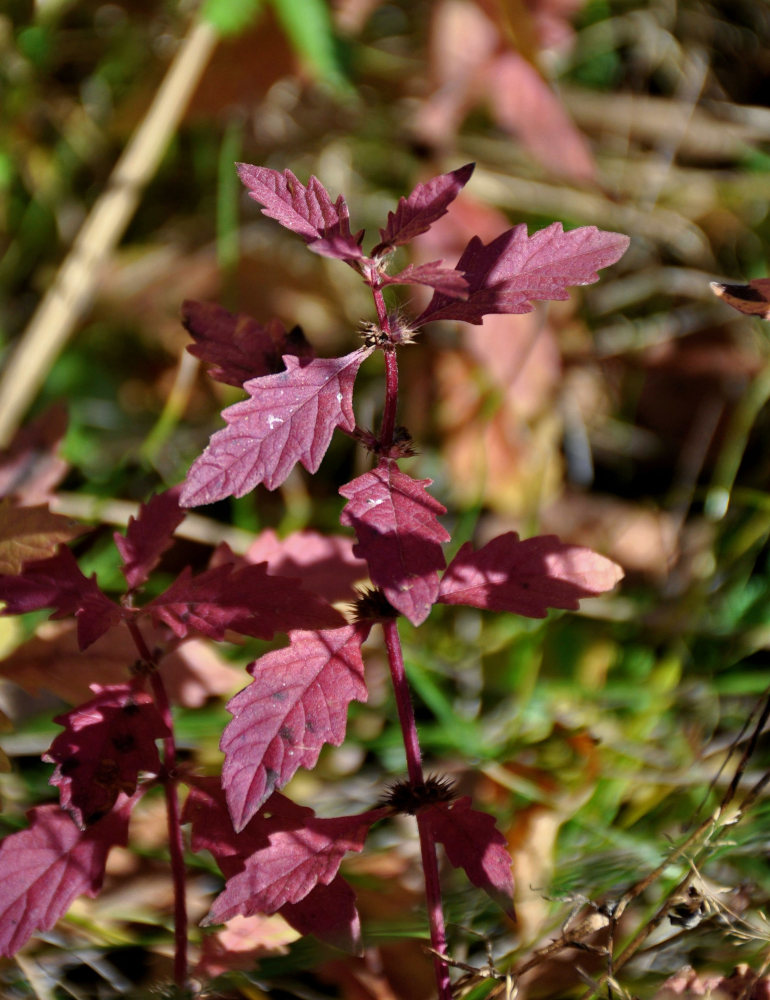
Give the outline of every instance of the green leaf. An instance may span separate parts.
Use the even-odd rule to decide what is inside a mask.
[[[222,37],[234,36],[242,33],[251,26],[262,6],[261,0],[205,0],[201,13],[203,19],[211,24]]]
[[[337,40],[334,35],[327,0],[271,0],[276,16],[295,51],[317,75],[340,90],[351,90],[339,57]]]

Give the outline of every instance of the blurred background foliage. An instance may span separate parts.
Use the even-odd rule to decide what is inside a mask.
[[[770,600],[769,344],[767,323],[738,316],[710,294],[710,279],[744,280],[768,274],[770,171],[770,6],[763,0],[245,0],[95,2],[6,0],[0,13],[0,220],[0,346],[7,364],[27,344],[41,302],[104,193],[116,190],[114,164],[144,121],[168,69],[203,23],[210,51],[187,75],[189,91],[127,218],[88,266],[94,286],[80,306],[64,306],[71,332],[52,356],[36,346],[24,357],[33,384],[23,421],[67,404],[66,475],[51,507],[96,523],[125,524],[131,503],[181,479],[238,392],[208,380],[189,356],[179,314],[183,298],[214,300],[260,319],[301,325],[321,356],[352,349],[373,305],[349,268],[317,256],[258,212],[236,182],[234,160],[317,175],[333,195],[343,191],[369,247],[396,201],[419,181],[473,160],[477,171],[449,214],[413,247],[416,258],[454,261],[472,234],[487,240],[512,223],[593,225],[630,234],[630,252],[598,284],[520,317],[489,317],[481,328],[437,323],[402,353],[401,418],[419,443],[413,474],[432,477],[456,545],[506,530],[551,533],[606,553],[624,566],[628,577],[617,594],[541,623],[442,607],[404,639],[427,766],[450,774],[498,818],[515,856],[519,921],[515,928],[447,872],[453,955],[483,966],[487,940],[499,969],[522,969],[521,996],[590,995],[609,963],[585,944],[606,944],[606,928],[572,934],[584,948],[539,955],[583,898],[610,906],[695,830],[693,841],[630,902],[613,941],[615,956],[641,927],[650,931],[631,962],[619,962],[612,988],[618,996],[663,996],[709,989],[708,974],[727,975],[741,962],[761,976],[769,960],[766,779],[770,760],[760,709],[766,704]],[[432,990],[414,832],[407,823],[379,832],[379,841],[345,869],[358,889],[369,953],[351,960],[292,936],[276,917],[198,941],[201,981],[229,969],[208,995],[427,999]],[[0,970],[4,997],[131,996],[170,976],[170,895],[162,801],[149,796],[133,826],[131,850],[113,852],[107,888]],[[370,702],[353,708],[346,743],[294,780],[289,793],[326,814],[369,807],[404,767],[383,652],[374,642],[368,658]],[[281,490],[212,506],[178,559],[202,566],[222,531],[237,546],[264,528],[338,530],[339,488],[366,461],[340,436],[315,478],[298,469]],[[67,690],[25,693],[18,683],[35,656],[22,644],[45,616],[21,623],[2,620],[4,707],[16,728],[2,739],[13,769],[3,780],[5,830],[17,829],[29,804],[54,798],[38,755],[49,746]],[[197,708],[179,709],[179,738],[192,765],[216,770],[225,696],[244,681],[218,660],[216,682],[202,679]],[[110,529],[101,527],[78,549],[104,585],[120,586]],[[191,915],[201,918],[219,884],[214,867],[191,855]],[[357,415],[364,426],[378,417],[382,389],[375,361],[358,380]],[[721,986],[728,996],[765,996],[744,971]],[[738,777],[741,783],[725,817],[697,833]],[[490,977],[457,989],[478,998],[503,987]],[[265,644],[227,650],[238,670]],[[397,291],[408,314],[421,308],[419,290]],[[700,978],[660,986],[689,963]],[[23,416],[9,415],[0,391],[8,439]]]

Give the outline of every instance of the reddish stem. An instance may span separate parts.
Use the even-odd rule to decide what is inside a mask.
[[[408,774],[411,784],[418,787],[424,784],[418,735],[404,664],[397,624],[395,620],[383,622],[383,628],[385,641],[405,748]],[[434,837],[428,825],[417,813],[417,820],[426,890],[426,897],[432,949],[440,954],[446,954],[447,946],[439,876]],[[451,1000],[451,987],[447,964],[434,956],[434,967],[438,989],[439,1000]]]
[[[176,986],[183,990],[187,984],[187,938],[186,875],[176,776],[176,752],[171,709],[167,693],[161,677],[157,669],[153,669],[150,676],[156,706],[170,734],[163,740],[163,783],[166,802],[170,860],[174,890],[174,923],[175,931],[174,978]],[[128,627],[141,658],[156,668],[156,659],[150,651],[136,623],[129,618]]]
[[[398,396],[398,369],[395,348],[391,343],[387,343],[384,349],[386,372],[386,388],[384,409],[379,441],[382,454],[386,454],[393,441],[395,428]],[[382,293],[378,287],[371,287],[377,311],[380,328],[389,340],[392,332],[390,322]]]

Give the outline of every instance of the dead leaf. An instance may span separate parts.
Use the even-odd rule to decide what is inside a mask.
[[[21,507],[11,499],[6,497],[0,500],[0,573],[11,575],[20,573],[25,562],[47,558],[54,555],[59,545],[72,539],[84,530],[81,525],[64,516],[50,512],[47,506]]]

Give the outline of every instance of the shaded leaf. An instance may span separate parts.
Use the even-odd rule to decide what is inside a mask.
[[[125,536],[115,532],[114,540],[123,561],[122,571],[131,590],[138,588],[146,582],[161,556],[172,544],[174,531],[184,518],[185,512],[179,505],[180,485],[152,497],[149,501],[141,505],[137,517],[130,517]]]
[[[50,783],[60,789],[60,806],[69,813],[81,829],[93,824],[112,808],[120,794],[132,795],[136,789],[139,771],[159,774],[161,763],[155,740],[171,735],[151,697],[129,683],[105,688],[94,685],[96,696],[88,702],[52,720],[66,729],[54,741],[42,759],[57,765]]]
[[[395,461],[383,460],[378,467],[340,488],[339,493],[349,500],[341,514],[341,523],[352,526],[359,540],[354,552],[368,561],[372,582],[383,590],[390,604],[417,625],[424,621],[438,596],[439,587],[438,572],[445,564],[441,544],[450,537],[437,518],[446,512],[445,508],[425,491],[431,480],[416,480],[399,470]]]
[[[288,903],[280,909],[281,916],[302,935],[313,933],[320,940],[353,954],[362,954],[361,924],[356,905],[356,894],[346,880],[338,875],[327,885],[318,883],[303,899],[296,903]]]
[[[475,163],[470,163],[449,173],[436,177],[425,183],[418,184],[409,195],[400,199],[395,212],[389,212],[386,228],[380,230],[381,242],[372,252],[374,256],[390,248],[407,243],[428,230],[433,223],[447,212],[448,207],[468,181],[475,167]]]
[[[0,573],[10,575],[19,574],[26,562],[44,559],[54,554],[59,545],[74,538],[83,530],[81,526],[67,517],[50,512],[46,506],[19,506],[8,497],[0,499]]]
[[[617,564],[589,549],[561,542],[555,535],[540,536],[521,541],[515,532],[508,532],[496,538],[475,552],[470,542],[462,546],[442,577],[438,601],[448,604],[463,604],[495,611],[504,611],[535,618],[545,617],[548,607],[577,610],[579,598],[592,597],[611,589],[623,578],[623,571]]]
[[[765,319],[770,319],[770,278],[760,278],[751,280],[748,284],[729,284],[718,282],[711,282],[710,287],[715,294],[733,308],[743,313]]]
[[[313,811],[292,802],[279,793],[274,793],[255,817],[238,834],[234,829],[226,806],[224,794],[216,778],[197,778],[192,785],[183,810],[182,821],[192,823],[191,847],[194,851],[209,850],[228,881],[243,872],[257,854],[269,848],[275,835],[282,831],[290,836],[292,830],[300,831],[305,825],[324,822],[315,819]],[[327,886],[319,881],[302,899],[279,906],[278,910],[288,922],[303,934],[312,933],[320,939],[351,951],[358,951],[360,936],[360,923],[355,906],[355,895],[341,876],[335,875]],[[387,810],[375,810],[369,824],[385,815]],[[257,905],[253,913],[263,912]],[[224,919],[217,917],[207,922]]]
[[[314,359],[301,367],[297,358],[285,355],[286,371],[251,380],[243,386],[252,398],[227,408],[222,415],[229,426],[215,433],[206,449],[190,469],[181,499],[183,506],[194,506],[210,503],[228,496],[243,496],[261,483],[273,490],[284,481],[299,460],[311,474],[318,469],[336,427],[351,432],[356,424],[351,403],[357,369],[372,350],[360,349],[339,359]]]
[[[299,826],[314,815],[313,810],[299,805],[279,793],[274,793],[265,805],[243,830],[236,832],[227,808],[225,794],[218,777],[196,777],[190,781],[190,790],[182,812],[181,823],[191,823],[191,847],[194,852],[208,850],[225,876],[229,878],[243,870],[247,858],[268,845],[271,833],[293,823]]]
[[[402,271],[394,275],[380,274],[380,284],[419,284],[431,287],[449,297],[463,299],[467,298],[468,292],[468,281],[461,272],[455,269],[444,267],[442,261],[434,261],[419,265],[410,264]]]
[[[420,810],[420,820],[429,824],[436,840],[443,845],[450,863],[456,868],[463,868],[472,883],[486,892],[513,918],[513,883],[511,860],[505,838],[496,827],[494,818],[489,814],[471,809],[471,798],[465,797],[452,803],[444,803],[427,806]]]
[[[222,922],[237,914],[248,915],[261,912],[270,914],[280,910],[287,904],[296,904],[305,898],[317,884],[329,885],[336,876],[344,854],[361,851],[371,825],[389,813],[386,807],[353,816],[345,816],[331,819],[309,818],[301,825],[288,820],[284,828],[271,832],[268,845],[249,856],[242,871],[228,879],[224,890],[215,901],[204,923]]]
[[[598,280],[597,270],[618,261],[628,247],[629,238],[620,234],[602,231],[590,226],[564,232],[561,223],[554,223],[530,236],[524,223],[508,230],[486,245],[476,236],[469,241],[455,268],[464,274],[469,284],[467,301],[459,301],[437,292],[415,325],[439,319],[454,319],[472,323],[481,323],[484,315],[492,313],[524,313],[532,310],[534,300],[567,299],[569,286],[590,284]]]
[[[360,235],[352,236],[350,232],[348,208],[341,194],[334,203],[319,180],[311,175],[306,188],[288,168],[283,173],[263,167],[239,163],[237,169],[241,180],[249,191],[249,196],[262,206],[263,213],[299,235],[317,252],[327,256],[353,260],[363,258],[359,245]]]
[[[354,598],[353,585],[369,576],[366,561],[353,555],[354,540],[350,537],[341,535],[324,535],[311,530],[296,531],[280,539],[274,530],[268,528],[261,532],[245,553],[245,559],[252,563],[266,561],[271,574],[301,578],[303,588],[318,594],[331,603]]]
[[[180,639],[196,633],[220,641],[228,629],[242,634],[264,639],[272,638],[276,632],[285,632],[303,625],[320,628],[338,626],[344,622],[343,617],[322,599],[302,588],[297,580],[269,575],[265,563],[247,565],[237,568],[230,564],[219,566],[193,577],[188,566],[167,590],[142,608],[156,622],[165,622]]]
[[[5,837],[0,846],[0,867],[3,872],[3,890],[0,896],[0,954],[10,956],[20,949],[35,932],[49,930],[68,909],[74,899],[82,893],[94,898],[101,888],[107,855],[113,845],[126,845],[131,801],[125,800],[120,806],[84,832],[80,831],[71,817],[56,804],[33,808],[28,814],[29,828]]]
[[[287,332],[278,319],[272,319],[264,326],[245,314],[235,314],[214,303],[186,300],[182,306],[182,323],[196,342],[186,349],[207,364],[209,375],[218,381],[240,387],[250,379],[283,371],[283,355],[287,354],[302,358],[311,358],[314,353],[298,326]]]
[[[82,574],[72,553],[65,546],[61,546],[58,553],[51,558],[27,563],[22,573],[16,576],[0,575],[0,599],[6,603],[3,614],[16,614],[44,608],[55,608],[52,618],[60,618],[72,615],[76,616],[80,648],[84,649],[122,619],[122,610],[102,593],[94,577],[87,578]]]
[[[227,793],[228,806],[236,829],[241,831],[273,791],[285,785],[300,766],[310,769],[315,765],[324,742],[339,746],[344,739],[348,705],[352,700],[365,701],[367,697],[361,648],[370,628],[358,625],[318,632],[296,631],[291,633],[289,647],[267,653],[248,668],[254,681],[230,701],[227,707],[233,718],[224,731],[220,745],[225,757],[221,782]]]

